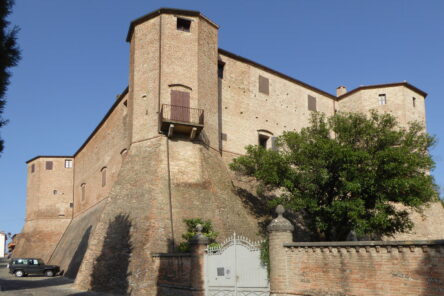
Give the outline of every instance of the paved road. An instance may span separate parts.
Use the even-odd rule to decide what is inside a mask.
[[[0,295],[3,296],[11,295],[24,296],[94,296],[105,296],[110,294],[108,294],[80,291],[73,288],[73,280],[58,276],[50,278],[42,276],[29,276],[21,278],[18,278],[8,273],[8,271],[3,264],[0,264]]]

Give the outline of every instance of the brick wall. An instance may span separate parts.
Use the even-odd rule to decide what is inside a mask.
[[[158,268],[158,276],[157,283],[159,294],[164,296],[173,295],[191,295],[191,279],[192,265],[191,254],[155,254],[152,259],[153,261],[153,265]]]
[[[287,241],[291,238],[289,229],[281,229],[283,219],[281,215],[271,223],[270,238],[270,265],[271,269],[270,278],[271,295],[356,295],[393,295],[444,295],[444,240],[426,241],[380,241],[297,243]]]

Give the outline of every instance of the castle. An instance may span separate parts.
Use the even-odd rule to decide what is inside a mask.
[[[211,220],[222,238],[235,231],[251,237],[258,236],[257,218],[246,207],[233,189],[232,176],[227,167],[233,158],[244,153],[244,147],[250,144],[258,144],[271,149],[275,137],[288,130],[298,130],[308,124],[311,112],[316,111],[331,115],[338,111],[367,112],[371,109],[394,114],[402,126],[413,120],[425,123],[425,92],[406,82],[363,86],[348,92],[344,87],[339,87],[334,95],[240,56],[218,48],[218,25],[197,11],[170,9],[160,9],[131,22],[126,41],[130,43],[130,69],[128,86],[117,99],[101,122],[73,156],[38,156],[28,161],[26,222],[17,240],[14,256],[38,256],[52,264],[59,264],[67,276],[75,278],[78,286],[89,289],[104,290],[118,284],[138,295],[155,295],[156,271],[150,263],[150,254],[174,250],[186,228],[182,219],[198,217]],[[417,229],[401,238],[429,239],[441,238],[441,230],[436,228],[444,218],[441,207],[433,206],[426,210],[425,219],[416,216]],[[101,262],[122,268],[127,284],[119,283],[112,271],[100,266]]]

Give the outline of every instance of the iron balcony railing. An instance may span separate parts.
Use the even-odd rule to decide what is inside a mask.
[[[204,125],[204,109],[191,108],[182,106],[163,104],[161,109],[160,116],[161,122],[168,122],[183,123],[191,125]]]

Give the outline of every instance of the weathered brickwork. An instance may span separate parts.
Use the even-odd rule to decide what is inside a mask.
[[[271,295],[311,295],[316,296],[339,295],[347,296],[374,295],[444,295],[444,240],[424,241],[377,241],[329,242],[310,242],[300,243],[292,242],[291,232],[293,228],[289,221],[282,216],[284,211],[281,206],[276,209],[278,217],[272,221],[268,227],[269,235],[270,273],[270,289]]]
[[[218,26],[198,12],[181,10],[161,9],[132,22],[127,39],[130,44],[128,88],[121,94],[97,128],[73,156],[64,157],[40,156],[28,161],[27,219],[14,255],[41,257],[61,266],[66,276],[76,278],[76,285],[84,288],[121,294],[142,295],[157,295],[156,286],[164,271],[159,272],[161,259],[153,259],[152,254],[173,252],[182,239],[182,235],[186,230],[183,219],[197,217],[211,220],[221,240],[235,232],[253,238],[258,236],[261,222],[248,200],[233,187],[232,176],[227,167],[232,158],[242,154],[246,145],[259,143],[259,137],[267,137],[266,146],[272,148],[273,138],[288,130],[299,130],[308,124],[311,112],[316,110],[331,116],[336,111],[352,111],[367,112],[373,108],[394,113],[403,125],[412,120],[425,121],[424,92],[406,83],[364,87],[339,96],[335,96],[261,65],[218,48]],[[159,117],[164,104],[173,105],[173,93],[179,92],[190,98],[180,107],[195,108],[203,112],[198,123],[190,121],[191,113],[185,113],[185,123],[170,123],[166,130],[161,130],[162,121]],[[435,206],[425,211],[425,220],[414,216],[421,224],[408,238],[438,238],[442,229],[435,221],[444,221],[444,210]],[[378,98],[384,92],[388,104],[379,106]],[[47,160],[53,162],[52,170],[46,169]],[[65,160],[72,160],[72,167],[65,167]],[[178,24],[178,18],[184,22],[185,26]]]
[[[408,243],[398,243],[388,246],[381,246],[367,245],[365,241],[357,245],[343,246],[339,247],[326,245],[322,247],[316,246],[289,246],[285,248],[283,261],[278,268],[283,268],[284,279],[278,279],[286,282],[286,289],[279,291],[271,291],[276,295],[372,295],[444,295],[444,241],[438,244],[426,243],[422,245],[416,245],[412,242]]]

